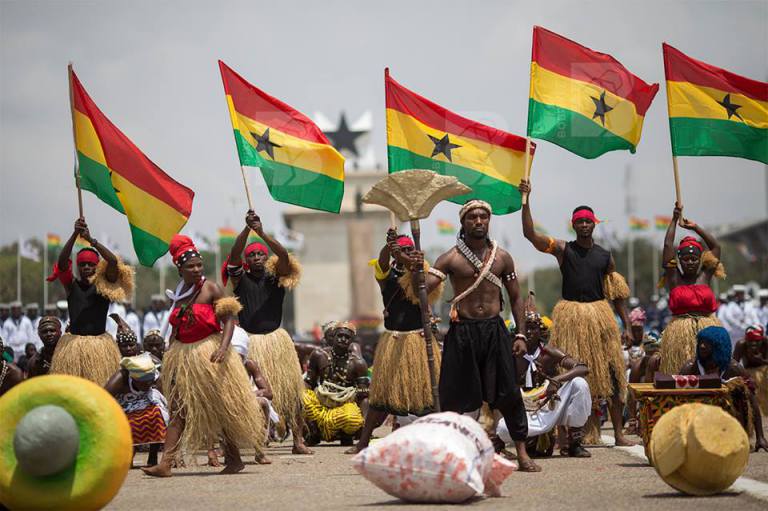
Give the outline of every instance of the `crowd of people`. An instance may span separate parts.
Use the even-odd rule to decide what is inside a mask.
[[[558,240],[536,230],[529,200],[522,208],[523,234],[537,250],[554,256],[562,273],[562,296],[549,317],[539,314],[532,296],[523,299],[514,260],[490,235],[491,207],[481,200],[470,200],[461,208],[456,245],[430,263],[408,237],[390,228],[377,258],[369,262],[382,295],[384,325],[370,369],[362,355],[355,323],[341,319],[323,326],[323,339],[316,345],[297,344],[281,325],[285,293],[300,283],[301,264],[276,240],[265,233],[259,217],[252,210],[221,269],[223,286],[205,277],[203,257],[188,236],[175,235],[169,251],[181,279],[166,304],[166,296],[156,295],[142,317],[130,308],[133,270],[90,235],[85,219],[78,219],[49,277],[67,291],[66,308],[46,305],[41,315],[37,304],[0,304],[3,348],[0,394],[25,378],[57,373],[80,376],[105,387],[123,407],[131,425],[135,445],[151,444],[146,474],[165,478],[184,463],[184,454],[207,450],[209,464],[218,466],[223,453],[224,474],[243,470],[240,448],[255,448],[257,463],[270,464],[263,448],[271,441],[292,438],[294,454],[313,455],[312,445],[338,441],[354,454],[367,447],[374,431],[391,415],[396,426],[438,410],[472,415],[484,424],[498,450],[517,459],[520,472],[541,471],[533,458],[552,455],[557,445],[561,456],[590,458],[586,446],[601,442],[600,425],[609,415],[616,445],[633,445],[626,433],[637,433],[637,406],[627,389],[629,383],[652,383],[658,374],[716,375],[725,382],[738,381],[754,423],[755,449],[768,449],[760,417],[768,411],[768,289],[751,298],[742,285],[716,300],[710,283],[725,275],[716,238],[675,209],[664,242],[662,265],[667,296],[646,307],[628,309],[629,289],[610,252],[594,242],[591,234],[599,221],[592,207],[578,206],[572,214],[575,241]],[[425,274],[427,302],[434,304],[442,294],[444,281],[451,280],[453,292],[447,334],[434,336],[438,321],[419,297],[418,277]],[[78,236],[91,243],[75,255],[76,276],[70,256]],[[512,329],[502,319],[505,299],[511,308]],[[678,225],[692,234],[675,243]],[[523,180],[519,190],[529,197],[531,185]],[[246,244],[251,231],[264,241]]]

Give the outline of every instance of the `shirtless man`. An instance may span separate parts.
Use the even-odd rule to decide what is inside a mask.
[[[507,290],[515,323],[520,328],[524,323],[523,305],[512,257],[488,237],[492,209],[488,203],[480,200],[470,200],[460,210],[461,229],[456,246],[439,257],[427,275],[427,292],[432,292],[445,278],[450,278],[455,295],[451,303],[451,324],[444,341],[439,387],[441,410],[461,413],[478,411],[484,401],[493,409],[501,411],[517,451],[520,472],[537,472],[542,469],[530,459],[525,446],[528,430],[526,414],[521,394],[516,382],[514,356],[521,356],[527,352],[525,336],[519,329],[513,340],[500,315],[503,301],[502,288]],[[423,253],[413,252],[413,268],[423,265]]]

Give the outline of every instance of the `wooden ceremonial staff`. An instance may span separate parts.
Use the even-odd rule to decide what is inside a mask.
[[[74,101],[73,78],[73,64],[70,60],[68,64],[68,74],[69,92],[70,106],[72,121],[72,129],[74,149],[74,174],[77,190],[79,213],[79,218],[84,219],[82,193],[79,170],[79,159],[77,153],[75,121]]]
[[[419,219],[427,218],[436,204],[445,199],[472,192],[470,188],[458,182],[455,177],[440,175],[428,170],[414,169],[391,173],[372,187],[361,200],[365,203],[381,205],[391,210],[401,222],[409,221],[416,250],[421,252]],[[434,352],[425,274],[423,266],[415,269],[422,323],[422,331],[425,341],[434,411],[439,412],[440,408],[437,377],[434,366]]]
[[[676,205],[682,210],[683,206],[681,194],[681,189],[677,158],[673,153],[672,157],[674,180],[676,196]],[[666,89],[668,113],[668,118],[670,115],[670,96],[669,87],[667,83]],[[681,214],[678,225],[683,226],[683,217]],[[673,134],[671,131],[670,136],[673,148],[674,144],[672,140]],[[665,58],[665,73],[666,71],[666,56]]]

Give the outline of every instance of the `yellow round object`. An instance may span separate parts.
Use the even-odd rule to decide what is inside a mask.
[[[657,472],[667,484],[684,493],[692,495],[711,495],[727,490],[744,471],[747,465],[749,454],[749,442],[747,434],[736,419],[718,407],[696,403],[691,403],[674,408],[662,416],[654,427],[649,447],[650,459]]]
[[[117,494],[129,470],[132,457],[132,440],[130,426],[122,409],[113,397],[101,387],[85,379],[66,375],[49,375],[32,378],[14,387],[0,398],[0,501],[11,510],[34,509],[57,510],[94,510],[102,508]],[[25,473],[18,465],[13,444],[17,424],[30,410],[44,405],[56,405],[67,411],[75,419],[80,438],[76,462],[70,467],[52,476],[36,477]]]

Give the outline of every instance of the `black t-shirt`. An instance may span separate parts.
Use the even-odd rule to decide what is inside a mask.
[[[385,311],[385,328],[392,331],[408,331],[422,329],[421,312],[419,304],[414,304],[407,298],[398,281],[399,277],[404,274],[392,267],[389,274],[382,284],[381,289]]]
[[[591,248],[583,248],[574,241],[566,243],[561,267],[562,279],[562,296],[565,300],[581,302],[592,302],[604,299],[603,281],[610,263],[611,253],[595,243]]]
[[[238,316],[241,327],[251,334],[264,334],[272,332],[280,327],[282,320],[282,308],[286,290],[278,285],[278,278],[274,275],[265,273],[260,277],[255,277],[249,272],[245,272],[241,278],[234,292],[243,307]]]
[[[89,284],[83,285],[80,280],[75,280],[70,287],[70,291],[67,297],[69,316],[70,320],[69,327],[70,334],[96,336],[105,333],[106,327],[107,313],[110,305],[109,300],[97,293],[95,285]]]

